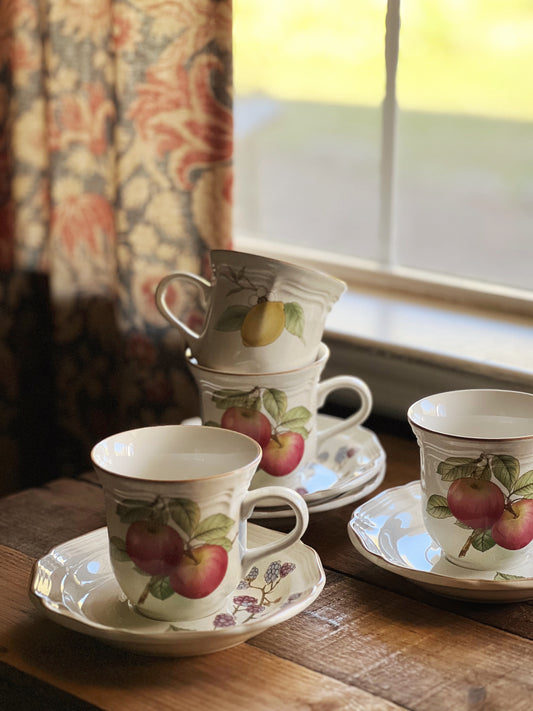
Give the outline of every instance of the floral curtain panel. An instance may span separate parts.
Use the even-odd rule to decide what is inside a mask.
[[[154,301],[154,287],[165,274],[178,269],[208,274],[210,248],[231,248],[232,130],[231,0],[0,0],[0,493],[63,475],[76,475],[90,466],[90,449],[98,439],[120,429],[179,421],[198,412],[196,391],[183,361],[183,344],[158,313]],[[176,294],[176,309],[190,311],[191,322],[198,322],[198,314]]]

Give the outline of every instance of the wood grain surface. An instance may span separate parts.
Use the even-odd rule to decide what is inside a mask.
[[[274,709],[332,711],[339,709],[376,710],[456,711],[531,711],[533,707],[533,607],[531,603],[497,605],[464,602],[440,597],[370,563],[356,552],[348,538],[346,530],[354,505],[312,516],[304,541],[318,551],[327,573],[327,585],[317,600],[297,616],[232,649],[210,655],[185,659],[159,658],[136,655],[107,646],[100,641],[66,629],[43,617],[29,600],[28,589],[33,563],[55,545],[105,524],[102,491],[90,471],[78,480],[56,480],[38,489],[31,489],[0,499],[0,710],[94,709],[143,711],[152,709],[195,710]],[[418,449],[414,440],[378,433],[387,454],[387,473],[382,490],[418,478]],[[263,522],[282,531],[291,523],[282,519]]]

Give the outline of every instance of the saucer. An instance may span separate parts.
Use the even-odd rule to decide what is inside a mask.
[[[257,489],[265,486],[282,485],[299,492],[309,505],[349,492],[374,478],[376,474],[385,464],[386,455],[376,435],[367,428],[357,425],[331,437],[322,444],[315,459],[303,469],[283,477],[274,477],[261,470],[256,471],[250,489]],[[317,414],[317,426],[319,431],[332,424],[339,421],[339,418],[329,415]]]
[[[372,479],[365,484],[361,485],[357,485],[354,489],[332,498],[327,497],[325,501],[309,504],[308,507],[309,514],[318,513],[335,509],[354,503],[364,498],[373,492],[380,486],[384,479],[386,470],[385,461],[378,470],[374,472]],[[255,508],[250,518],[254,520],[263,519],[286,518],[294,516],[293,510],[288,507]]]
[[[386,490],[358,507],[353,513],[348,525],[348,535],[355,548],[366,558],[377,565],[412,581],[422,587],[444,596],[458,599],[493,603],[498,602],[515,602],[533,599],[533,549],[520,567],[511,570],[485,571],[470,570],[456,565],[447,560],[439,547],[426,531],[423,520],[419,480],[408,484]]]
[[[315,600],[325,585],[325,575],[320,559],[314,550],[300,541],[278,554],[280,559],[267,557],[254,566],[216,613],[200,620],[176,623],[153,620],[138,613],[127,601],[114,578],[109,557],[107,528],[103,527],[57,546],[35,564],[29,591],[31,600],[46,616],[66,627],[136,653],[164,656],[191,656],[211,653],[237,645],[267,629],[298,614]],[[248,524],[248,546],[253,547],[265,544],[285,535],[253,524]]]

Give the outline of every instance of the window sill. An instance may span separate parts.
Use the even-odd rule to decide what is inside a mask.
[[[426,394],[453,389],[485,387],[533,391],[533,320],[529,303],[514,299],[512,294],[483,294],[481,299],[468,301],[468,293],[452,288],[409,289],[408,278],[401,283],[385,276],[373,281],[371,276],[367,281],[361,280],[362,286],[350,284],[347,292],[333,308],[327,320],[324,339],[332,349],[325,375],[352,374],[365,380],[373,393],[374,403],[373,414],[405,421],[408,406]],[[333,264],[324,266],[324,260],[300,259],[286,250],[252,239],[237,239],[236,249],[265,254],[325,270],[348,281],[349,272],[340,274]]]
[[[325,337],[332,351],[327,374],[348,373],[355,374],[367,382],[374,395],[374,411],[378,414],[404,419],[410,403],[429,393],[462,388],[491,387],[509,389],[533,390],[533,319],[523,316],[506,316],[501,313],[446,304],[424,299],[392,294],[349,290],[334,307],[327,321]]]

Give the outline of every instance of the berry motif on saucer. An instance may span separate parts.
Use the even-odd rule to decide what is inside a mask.
[[[189,499],[177,498],[165,498],[158,496],[151,505],[145,501],[128,499],[118,504],[116,510],[121,522],[128,525],[125,540],[113,535],[110,540],[110,554],[113,560],[121,562],[132,561],[138,572],[148,577],[147,583],[136,604],[142,604],[150,594],[163,601],[176,593],[189,599],[200,599],[212,593],[224,579],[228,565],[228,553],[232,548],[234,542],[227,537],[236,522],[224,514],[214,514],[202,519],[200,508],[197,503]]]
[[[264,287],[255,285],[246,275],[244,266],[238,272],[230,267],[223,271],[223,275],[234,285],[225,296],[229,296],[244,291],[250,291],[252,295],[251,304],[239,304],[228,306],[221,315],[216,325],[216,330],[227,332],[240,330],[243,345],[249,347],[259,347],[269,345],[277,340],[285,330],[303,341],[304,323],[304,312],[302,306],[296,302],[290,302],[284,303],[278,300],[270,300],[271,296]]]
[[[446,497],[435,494],[428,497],[426,512],[434,518],[442,519],[452,517],[456,518],[456,525],[469,531],[458,556],[463,558],[471,547],[480,552],[485,552],[497,545],[508,550],[522,549],[533,540],[533,470],[520,475],[520,462],[513,455],[482,453],[476,458],[462,457],[450,457],[438,463],[437,472],[443,481],[451,482]]]
[[[263,456],[259,466],[264,471],[273,476],[279,477],[288,475],[296,469],[303,457],[305,446],[305,440],[309,437],[310,431],[306,426],[312,416],[310,410],[302,405],[287,409],[288,401],[286,393],[278,389],[257,386],[248,391],[228,390],[218,390],[212,396],[212,401],[218,409],[224,410],[220,423],[206,421],[205,425],[218,426],[248,435],[263,448]]]
[[[235,592],[247,590],[247,594],[236,594],[232,599],[232,610],[228,612],[217,613],[213,620],[213,628],[229,627],[247,623],[262,616],[272,607],[280,604],[283,597],[272,598],[273,594],[280,582],[296,569],[296,564],[289,562],[282,563],[278,560],[269,563],[263,575],[264,583],[259,585],[259,568],[255,565],[239,584]],[[289,605],[300,597],[302,593],[292,593],[281,606]],[[249,594],[252,590],[253,594]]]
[[[334,452],[334,456],[326,449],[321,450],[317,455],[316,462],[310,464],[309,469],[312,469],[318,466],[328,464],[328,468],[334,472],[342,472],[349,464],[349,460],[353,458],[357,453],[359,448],[342,444]],[[304,486],[298,486],[295,490],[304,496],[310,493]],[[331,458],[333,458],[331,462],[327,461]],[[359,471],[363,471],[362,467]]]
[[[359,452],[359,447],[354,445],[348,446],[342,444],[335,450],[330,453],[326,448],[321,450],[317,456],[317,461],[322,464],[327,463],[330,457],[334,460],[329,463],[331,469],[337,471],[341,471],[348,461],[354,457]]]

